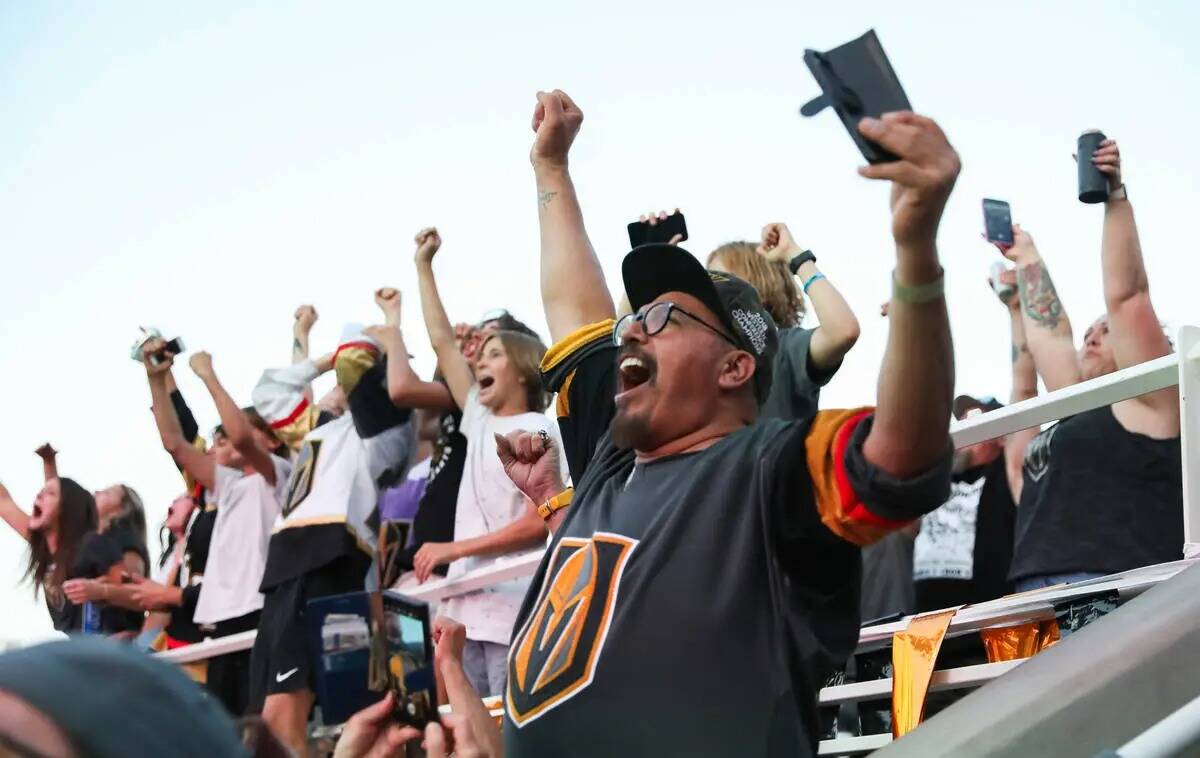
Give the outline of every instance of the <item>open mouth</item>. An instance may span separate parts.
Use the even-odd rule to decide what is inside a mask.
[[[488,389],[495,384],[495,380],[493,376],[481,376],[478,380],[479,387],[481,391]]]
[[[32,517],[36,519],[41,517],[42,511],[39,505],[34,505],[32,509]]]
[[[653,376],[652,368],[644,359],[630,355],[621,360],[618,367],[619,379],[619,389],[622,394],[638,387],[648,382]]]

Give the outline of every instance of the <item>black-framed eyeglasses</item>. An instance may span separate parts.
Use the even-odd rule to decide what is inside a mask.
[[[668,302],[655,303],[645,307],[640,312],[627,314],[614,324],[613,333],[613,341],[615,346],[619,347],[624,344],[623,334],[635,322],[640,321],[647,336],[654,336],[663,330],[670,321],[672,313],[679,313],[686,316],[702,325],[728,342],[736,348],[742,349],[734,340],[719,329],[701,318],[687,311],[673,302]]]

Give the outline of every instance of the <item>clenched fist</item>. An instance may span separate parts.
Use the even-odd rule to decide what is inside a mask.
[[[564,92],[557,89],[551,92],[537,92],[537,101],[532,120],[532,127],[536,135],[530,154],[531,163],[536,167],[566,167],[569,150],[580,129],[583,119],[583,113],[570,97]]]
[[[788,227],[783,222],[774,222],[763,226],[760,243],[756,251],[769,260],[781,262],[786,264],[804,250],[795,241]]]
[[[213,375],[213,369],[212,358],[210,354],[204,351],[198,351],[192,355],[189,360],[189,364],[194,373],[202,379]]]
[[[562,492],[565,488],[562,478],[559,448],[550,437],[543,432],[534,433],[518,430],[505,435],[495,435],[498,456],[507,475],[517,488],[536,504],[540,504]]]
[[[313,305],[302,305],[294,312],[294,332],[297,334],[303,334],[307,335],[311,330],[317,321],[319,316]]]
[[[384,287],[376,291],[374,295],[374,301],[384,314],[387,325],[395,326],[399,324],[401,311],[401,294],[399,290],[389,287]]]
[[[416,236],[414,240],[417,246],[415,254],[415,259],[417,263],[431,263],[434,256],[440,248],[442,242],[439,234],[436,228],[430,227],[421,230]]]

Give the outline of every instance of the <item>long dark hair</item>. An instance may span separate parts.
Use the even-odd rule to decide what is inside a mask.
[[[47,584],[56,588],[60,587],[72,565],[83,537],[89,532],[96,530],[98,523],[97,509],[93,495],[72,479],[59,477],[60,500],[57,524],[58,550],[52,553],[45,535],[41,530],[29,533],[30,555],[24,579],[32,578],[35,596]]]

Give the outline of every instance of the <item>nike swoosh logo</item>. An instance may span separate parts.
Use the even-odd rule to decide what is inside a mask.
[[[290,677],[298,671],[298,666],[284,673],[280,674],[277,673],[275,678],[277,683],[281,683]]]

